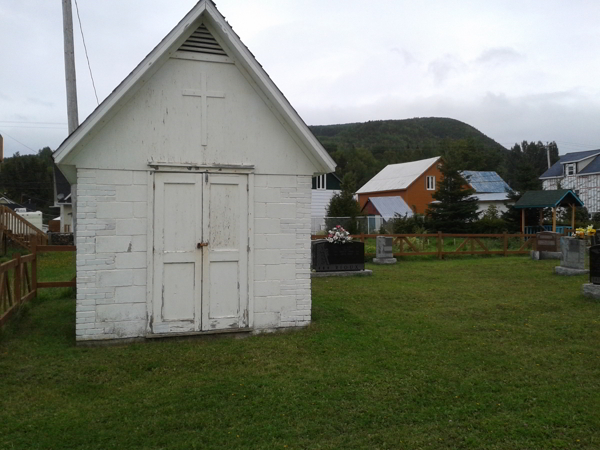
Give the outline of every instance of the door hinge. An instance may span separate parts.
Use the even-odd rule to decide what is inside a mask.
[[[205,173],[205,183],[208,183],[208,179],[209,177],[208,173]]]
[[[247,192],[249,192],[249,184],[247,184],[246,186],[247,190],[246,188]]]

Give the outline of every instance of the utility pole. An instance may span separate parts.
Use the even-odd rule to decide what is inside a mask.
[[[73,26],[72,5],[70,0],[62,0],[64,43],[65,74],[66,82],[67,103],[68,131],[69,135],[79,126],[78,118],[77,91],[76,86],[76,77],[74,51]]]
[[[550,151],[549,147],[549,143],[547,141],[545,148],[546,148],[547,158],[548,169],[550,169],[551,165]]]

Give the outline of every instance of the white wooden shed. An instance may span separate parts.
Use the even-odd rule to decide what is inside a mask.
[[[113,92],[55,152],[55,160],[72,185],[77,253],[77,341],[86,341],[228,331],[249,331],[306,326],[311,320],[310,255],[311,176],[333,171],[336,165],[210,0],[201,0]]]

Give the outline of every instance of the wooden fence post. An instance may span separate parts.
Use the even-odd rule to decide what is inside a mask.
[[[37,296],[37,244],[34,242],[32,246],[32,253],[34,257],[34,258],[31,263],[31,271],[32,281],[31,279],[32,286],[32,290],[34,293],[34,298],[38,297]]]
[[[503,249],[505,258],[507,256],[508,246],[508,240],[507,233],[505,230],[503,233]]]
[[[13,257],[16,261],[15,271],[14,276],[14,285],[13,289],[14,293],[14,302],[16,303],[21,301],[21,255],[18,253],[14,253]]]
[[[360,238],[362,243],[364,244],[365,240],[364,233],[361,232]]]
[[[443,241],[442,232],[440,231],[438,231],[438,259],[442,259],[443,257]]]

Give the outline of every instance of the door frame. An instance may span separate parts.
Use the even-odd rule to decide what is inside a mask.
[[[164,163],[150,161],[148,165],[150,169],[143,171],[148,174],[147,193],[147,207],[146,216],[147,228],[146,243],[147,247],[146,292],[147,317],[146,330],[146,336],[156,336],[152,331],[153,316],[154,276],[154,219],[155,207],[154,190],[156,173],[195,173],[199,175],[209,174],[246,174],[248,178],[248,230],[247,273],[248,316],[248,329],[254,329],[254,274],[255,270],[254,261],[255,223],[254,198],[255,176],[253,165],[220,165],[204,166],[192,164]],[[223,330],[193,332],[196,334],[205,334],[222,333]]]

